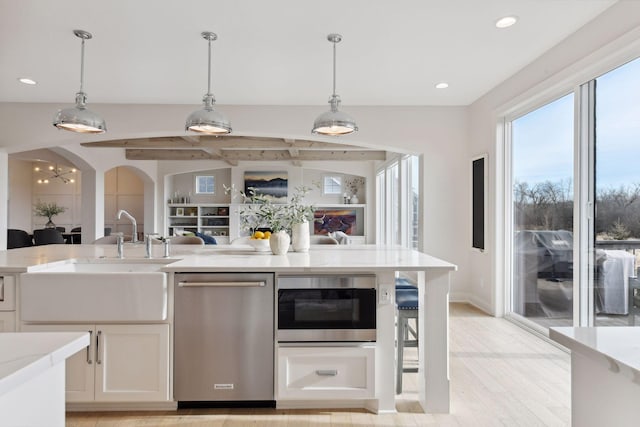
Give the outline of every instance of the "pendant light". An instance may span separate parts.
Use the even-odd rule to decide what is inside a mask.
[[[53,125],[57,128],[79,133],[88,133],[97,134],[106,132],[106,123],[101,117],[86,108],[86,94],[83,90],[84,64],[84,52],[85,40],[92,38],[92,34],[82,30],[74,30],[73,33],[82,40],[81,45],[80,89],[76,96],[76,104],[73,108],[62,109],[58,111],[53,120]]]
[[[316,134],[332,136],[346,135],[354,132],[358,130],[356,123],[350,116],[338,110],[338,107],[341,101],[339,96],[335,93],[336,81],[336,44],[343,40],[341,35],[332,33],[327,36],[328,41],[333,42],[333,93],[329,101],[331,108],[330,110],[322,114],[315,120],[312,132]]]
[[[185,130],[189,130],[200,133],[216,135],[222,135],[231,133],[232,129],[229,120],[221,113],[214,111],[213,106],[215,102],[214,96],[211,92],[211,42],[217,40],[217,35],[212,32],[201,32],[202,37],[208,41],[208,87],[207,92],[203,98],[204,108],[196,111],[190,114],[186,121]]]

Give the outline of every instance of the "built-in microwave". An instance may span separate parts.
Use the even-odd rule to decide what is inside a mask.
[[[277,315],[277,342],[367,342],[376,341],[376,313],[377,307],[375,275],[310,275],[306,276],[280,276],[277,281],[276,311]]]

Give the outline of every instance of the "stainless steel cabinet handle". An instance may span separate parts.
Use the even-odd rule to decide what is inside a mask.
[[[96,341],[96,362],[97,364],[101,364],[100,352],[99,348],[100,338],[102,333],[99,329],[97,332]]]
[[[330,370],[316,370],[316,374],[319,376],[337,376],[338,374],[338,370],[334,369]]]
[[[90,336],[90,342],[86,350],[86,360],[87,364],[92,364],[93,362],[91,358],[91,350],[90,350],[92,338],[92,330],[89,330],[88,332]]]
[[[179,287],[262,287],[266,286],[266,281],[250,281],[244,282],[240,281],[222,282],[193,282],[181,281],[177,283]]]
[[[2,277],[0,277],[0,302],[3,302],[4,300],[4,278]]]

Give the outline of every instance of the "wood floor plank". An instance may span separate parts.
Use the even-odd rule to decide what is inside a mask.
[[[451,414],[423,414],[417,399],[417,373],[403,374],[403,393],[396,398],[397,414],[375,415],[363,410],[308,410],[244,409],[185,409],[164,412],[68,413],[66,427],[257,427],[341,427],[345,426],[424,427],[491,427],[570,426],[570,360],[568,354],[507,320],[492,317],[469,305],[453,303],[450,307]],[[416,348],[408,348],[405,355],[408,364],[414,364],[417,359]]]

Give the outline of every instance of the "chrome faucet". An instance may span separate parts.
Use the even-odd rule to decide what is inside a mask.
[[[123,234],[118,234],[116,239],[117,247],[117,254],[118,258],[123,259],[124,257],[124,239],[122,235]]]
[[[145,258],[152,258],[152,238],[153,234],[145,234],[144,238],[145,250]]]
[[[117,220],[120,220],[121,216],[124,215],[132,222],[132,243],[134,243],[138,242],[137,235],[137,223],[134,217],[126,211],[122,209],[117,212]]]

